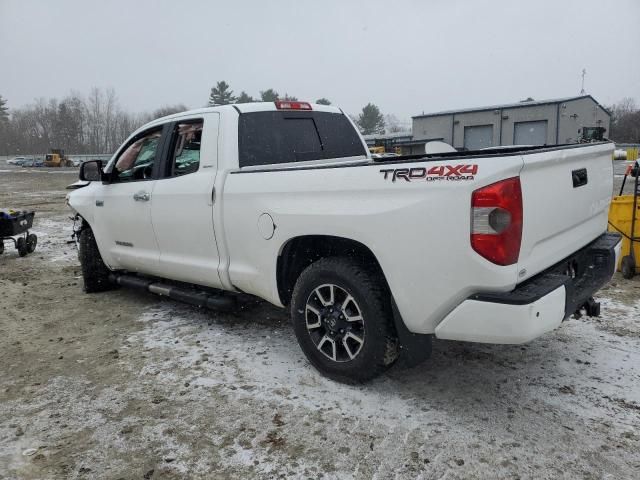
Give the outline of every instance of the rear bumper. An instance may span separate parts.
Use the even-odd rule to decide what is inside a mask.
[[[498,293],[484,293],[471,296],[452,311],[438,326],[435,331],[436,338],[476,342],[516,344],[527,342],[559,326],[562,321],[579,309],[598,290],[608,282],[615,271],[621,248],[621,237],[617,234],[606,233],[599,237],[588,245],[555,265],[519,285],[512,292]]]

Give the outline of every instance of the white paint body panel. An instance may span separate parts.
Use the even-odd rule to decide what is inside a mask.
[[[606,231],[613,186],[612,144],[603,144],[589,147],[547,151],[525,156],[524,168],[520,174],[523,199],[523,226],[522,241],[518,269],[527,271],[518,281],[529,278],[585,246]],[[587,168],[588,176],[588,184],[577,188],[573,187],[572,170]]]
[[[303,235],[327,235],[352,239],[366,245],[376,257],[384,272],[404,321],[411,331],[432,334],[438,322],[459,303],[473,293],[480,291],[509,291],[515,286],[517,275],[516,265],[501,267],[492,264],[472,251],[469,244],[469,217],[471,192],[478,186],[519,174],[523,161],[519,156],[479,159],[479,171],[475,181],[410,182],[385,180],[380,171],[389,165],[375,165],[305,170],[240,173],[230,173],[225,183],[223,212],[225,219],[238,219],[224,223],[230,260],[228,272],[233,285],[245,292],[253,293],[275,304],[280,304],[275,276],[278,255],[289,240]],[[256,225],[261,213],[269,213],[277,227],[271,240],[264,240]],[[395,169],[414,164],[397,164]],[[428,166],[443,164],[435,161]]]
[[[487,292],[509,292],[520,282],[551,266],[606,231],[606,216],[612,187],[611,144],[512,155],[454,158],[445,160],[394,164],[375,163],[365,156],[276,166],[272,168],[238,168],[238,111],[230,105],[174,115],[153,122],[143,128],[180,119],[205,118],[200,171],[180,178],[158,180],[149,203],[157,251],[137,259],[136,271],[228,290],[241,290],[281,306],[276,277],[278,258],[287,242],[304,234],[342,237],[360,242],[372,251],[382,268],[404,322],[410,331],[478,341],[500,341],[489,318],[496,313],[504,321],[512,314],[523,320],[530,312],[508,308],[495,313],[466,299],[472,294]],[[475,189],[515,175],[521,177],[524,209],[523,240],[519,264],[498,266],[477,255],[470,247],[470,196]],[[106,232],[93,201],[118,185],[94,184],[69,194],[70,206],[84,217],[97,233],[100,252],[113,270],[126,266],[109,245],[125,223],[133,224],[131,211],[122,209],[123,223],[112,222]],[[386,180],[380,169],[477,163],[479,169],[473,180],[460,181],[414,182]],[[541,327],[524,325],[525,331],[509,333],[514,342],[545,330],[557,320],[552,314]],[[572,189],[571,170],[584,167],[589,169],[589,186]],[[273,104],[239,105],[241,112],[275,110]],[[555,310],[559,303],[556,292],[535,308]],[[339,108],[313,105],[314,109],[339,113]],[[468,323],[479,315],[486,319],[478,324]],[[274,230],[265,222],[266,214],[273,220]],[[138,182],[128,184],[135,190]],[[210,199],[215,187],[215,201]]]
[[[454,309],[435,329],[436,338],[453,340],[505,344],[518,344],[530,341],[549,331],[558,327],[564,318],[565,308],[565,288],[562,286],[536,301],[526,305],[512,305],[472,300],[466,300]]]
[[[222,284],[218,273],[219,259],[213,218],[214,186],[217,169],[219,113],[209,113],[201,116],[204,120],[200,157],[200,167],[197,172],[182,176],[158,180],[151,203],[152,221],[160,252],[159,260],[160,276],[205,286],[221,288]]]
[[[137,272],[146,272],[156,275],[161,273],[159,266],[159,250],[151,219],[151,201],[135,201],[133,195],[143,193],[153,197],[156,180],[114,184],[107,187],[99,184],[94,188],[95,193],[94,212],[94,234],[102,256],[105,263],[111,267]],[[103,206],[97,206],[95,202],[103,202]]]

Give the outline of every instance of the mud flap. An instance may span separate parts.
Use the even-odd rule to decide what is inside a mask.
[[[432,334],[417,334],[409,331],[406,326],[401,316],[394,299],[392,297],[392,308],[395,327],[398,338],[398,351],[399,355],[397,363],[408,368],[414,367],[422,363],[430,357],[432,349]]]

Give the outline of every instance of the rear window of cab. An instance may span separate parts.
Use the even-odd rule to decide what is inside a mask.
[[[269,111],[265,112],[254,112],[241,114],[239,118],[239,167],[267,165],[366,155],[366,151],[356,131],[344,114],[325,112]]]

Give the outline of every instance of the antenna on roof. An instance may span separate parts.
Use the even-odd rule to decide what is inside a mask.
[[[582,77],[582,82],[580,94],[583,95],[585,94],[584,84],[585,80],[586,73],[587,73],[585,68],[583,68],[582,71],[581,75]]]

